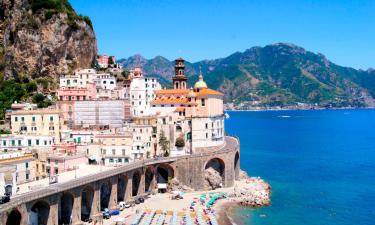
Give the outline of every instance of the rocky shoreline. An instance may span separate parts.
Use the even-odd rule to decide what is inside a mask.
[[[239,206],[256,208],[257,207],[262,207],[270,205],[271,187],[269,184],[262,179],[258,177],[249,177],[244,171],[240,171],[240,179],[234,186],[233,190],[227,192],[228,198],[219,202],[215,207],[217,211],[217,215],[219,224],[224,225],[228,225],[233,224],[231,217],[228,214],[233,207]]]

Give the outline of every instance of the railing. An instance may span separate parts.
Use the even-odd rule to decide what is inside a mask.
[[[134,170],[151,165],[156,164],[171,162],[181,159],[185,159],[199,157],[209,156],[215,153],[227,153],[232,152],[234,147],[237,148],[239,142],[237,138],[230,137],[226,137],[226,143],[215,151],[205,152],[197,154],[189,155],[177,156],[173,157],[145,159],[141,160],[109,170],[103,171],[99,173],[86,176],[62,183],[57,183],[53,184],[41,189],[18,195],[16,197],[12,198],[10,202],[2,205],[0,205],[0,212],[3,212],[23,203],[46,197],[57,193],[71,189],[89,184],[99,180],[103,180],[111,177],[117,175]]]

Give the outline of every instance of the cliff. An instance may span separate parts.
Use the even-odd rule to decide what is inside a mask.
[[[81,68],[88,68],[93,65],[97,52],[96,38],[89,17],[78,16],[67,0],[2,0],[0,12],[0,74],[5,79],[9,79],[23,77],[35,78],[48,76],[52,78],[56,79],[59,74],[72,72],[73,70]]]

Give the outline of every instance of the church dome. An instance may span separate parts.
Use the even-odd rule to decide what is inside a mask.
[[[199,78],[199,80],[195,83],[194,88],[198,88],[199,89],[203,88],[207,88],[207,84],[206,83],[203,79],[203,77],[202,73],[200,73]]]

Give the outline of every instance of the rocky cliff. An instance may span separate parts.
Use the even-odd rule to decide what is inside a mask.
[[[63,73],[68,73],[79,68],[88,68],[93,65],[97,52],[96,38],[89,18],[77,15],[67,0],[2,0],[0,14],[0,74],[6,79],[17,78],[20,76],[25,76],[35,78],[48,76],[54,78]]]

